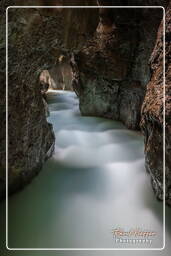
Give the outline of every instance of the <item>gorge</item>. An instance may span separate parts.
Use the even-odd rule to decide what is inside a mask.
[[[134,131],[128,130],[120,122],[112,121],[104,118],[86,117],[81,116],[78,105],[78,100],[73,92],[50,91],[47,96],[50,114],[48,121],[53,124],[53,128],[55,135],[55,150],[52,157],[47,161],[39,175],[23,190],[9,198],[8,219],[8,247],[13,248],[106,248],[118,247],[122,249],[123,245],[115,242],[112,233],[112,228],[120,227],[126,229],[138,227],[142,229],[146,228],[153,230],[157,233],[156,237],[152,238],[153,242],[129,244],[124,247],[152,247],[161,248],[163,243],[162,221],[162,204],[156,200],[151,187],[149,177],[144,168],[143,137],[138,133]]]
[[[170,88],[171,84],[170,43],[171,28],[170,1],[147,0],[143,1],[103,0],[77,0],[71,1],[63,0],[37,0],[36,6],[57,6],[57,8],[8,8],[8,180],[9,204],[9,247],[42,247],[46,241],[47,247],[64,246],[79,247],[98,246],[112,247],[112,237],[107,233],[111,224],[140,226],[143,218],[144,224],[149,229],[155,228],[159,235],[152,246],[161,248],[163,243],[161,220],[163,216],[162,203],[155,199],[163,200],[163,167],[165,158],[165,197],[167,205],[171,206],[171,146],[170,136],[171,130],[171,97]],[[3,57],[0,63],[0,81],[3,86],[1,90],[1,110],[0,117],[1,123],[5,123],[6,114],[5,103],[5,40],[5,10],[7,6],[25,6],[22,0],[4,0],[2,4],[0,43],[0,52]],[[0,135],[0,198],[4,199],[6,173],[5,126],[3,126]],[[60,230],[66,221],[70,231],[66,240],[66,225],[61,235],[50,229],[55,221]],[[30,224],[27,235],[22,238],[22,230],[25,220],[19,224],[23,213]],[[26,202],[38,209],[40,199],[42,216],[39,223],[36,210],[31,213]],[[47,219],[52,220],[45,226],[50,238],[48,242],[39,229]],[[98,8],[63,8],[68,5],[93,6]],[[27,240],[33,232],[37,232],[37,240]],[[127,210],[127,215],[119,216],[119,211],[124,211],[122,200]],[[59,211],[56,217],[48,215],[47,206],[53,213]],[[108,222],[103,223],[103,219],[98,212],[103,212]],[[85,237],[79,238],[79,233],[86,229]],[[35,6],[35,1],[29,0],[26,5]],[[163,33],[165,25],[165,49],[163,45]],[[72,239],[71,232],[79,222]],[[164,9],[166,12],[165,24],[163,24]],[[18,241],[15,237],[15,230],[18,230]],[[102,6],[115,6],[115,8],[102,8]],[[94,234],[99,232],[99,237],[95,239]],[[163,135],[165,131],[166,137],[163,145]],[[129,6],[137,6],[137,8],[125,8]],[[59,207],[54,206],[57,199]],[[86,242],[89,231],[91,236]],[[165,144],[165,155],[162,149]],[[58,240],[52,240],[56,235]]]

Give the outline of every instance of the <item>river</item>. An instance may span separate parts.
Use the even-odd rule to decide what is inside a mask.
[[[150,248],[161,248],[163,245],[163,210],[162,203],[157,201],[152,190],[149,175],[145,170],[144,161],[143,137],[140,133],[126,129],[122,123],[102,118],[88,117],[81,116],[76,95],[72,92],[60,91],[50,91],[48,95],[48,99],[50,115],[48,119],[53,125],[56,138],[55,151],[53,155],[44,165],[43,169],[33,181],[21,191],[13,195],[9,198],[8,235],[8,246],[11,248],[123,248],[127,247]],[[134,230],[152,231],[156,234],[151,237],[151,242],[116,241],[111,230],[118,229],[125,231]]]

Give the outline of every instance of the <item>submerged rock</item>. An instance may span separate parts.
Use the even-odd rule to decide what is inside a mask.
[[[163,199],[163,170],[164,166],[163,141],[163,133],[164,129],[163,125],[164,119],[164,110],[163,106],[164,102],[164,90],[163,86],[164,82],[163,63],[164,65],[163,54],[163,21],[159,28],[157,39],[155,46],[150,59],[150,64],[152,72],[152,76],[148,84],[145,98],[142,109],[142,115],[141,126],[143,133],[145,137],[145,147],[146,167],[149,172],[151,176],[153,188],[158,199]],[[171,206],[171,65],[170,60],[171,50],[171,46],[170,42],[171,38],[171,14],[170,16],[171,1],[166,13],[166,36],[165,41],[166,53],[165,57],[166,61],[165,68],[165,76],[166,80],[165,87],[165,126],[166,138],[165,143],[166,173],[166,191],[166,202]]]

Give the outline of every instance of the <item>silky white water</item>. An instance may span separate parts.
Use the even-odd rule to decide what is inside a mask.
[[[96,248],[151,247],[161,248],[163,245],[163,236],[162,203],[157,201],[153,193],[150,182],[150,176],[146,173],[144,165],[143,138],[140,133],[128,130],[121,123],[102,118],[88,117],[81,116],[78,105],[78,100],[76,96],[73,92],[56,91],[50,91],[48,98],[50,114],[48,119],[53,125],[56,138],[55,151],[52,157],[44,165],[43,169],[37,177],[27,186],[23,190],[9,198],[9,247],[17,248]],[[148,230],[157,233],[152,239],[152,243],[147,242],[135,243],[131,242],[119,243],[114,238],[112,232],[116,227],[126,231],[133,229]]]

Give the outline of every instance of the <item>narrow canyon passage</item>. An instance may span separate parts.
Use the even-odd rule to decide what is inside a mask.
[[[58,91],[50,91],[48,95],[48,100],[50,113],[49,120],[53,125],[56,138],[56,142],[54,155],[44,165],[43,169],[37,177],[26,187],[21,191],[13,195],[9,199],[9,247],[15,248],[86,247],[99,247],[103,248],[126,247],[162,247],[163,242],[162,237],[162,203],[157,201],[151,187],[150,178],[144,168],[143,138],[140,133],[126,129],[122,123],[102,118],[88,117],[84,117],[80,115],[78,104],[78,100],[74,92]],[[115,243],[112,233],[112,229],[121,227],[125,230],[139,228],[155,231],[157,234],[153,240],[152,244],[123,244]]]
[[[2,0],[0,21],[0,55],[1,106],[0,117],[1,123],[0,142],[0,253],[4,256],[33,256],[72,255],[76,256],[91,255],[105,256],[109,255],[126,256],[161,255],[166,256],[170,255],[171,243],[171,164],[171,64],[170,59],[171,47],[171,0],[71,0],[30,0],[26,2],[19,0]],[[163,204],[164,196],[166,205],[166,212]],[[93,248],[100,251],[87,252]],[[4,201],[6,193],[8,197],[7,203]],[[132,248],[142,250],[132,252]],[[120,248],[127,251],[118,252]],[[152,236],[144,234],[152,232]],[[109,251],[116,248],[116,252]]]

